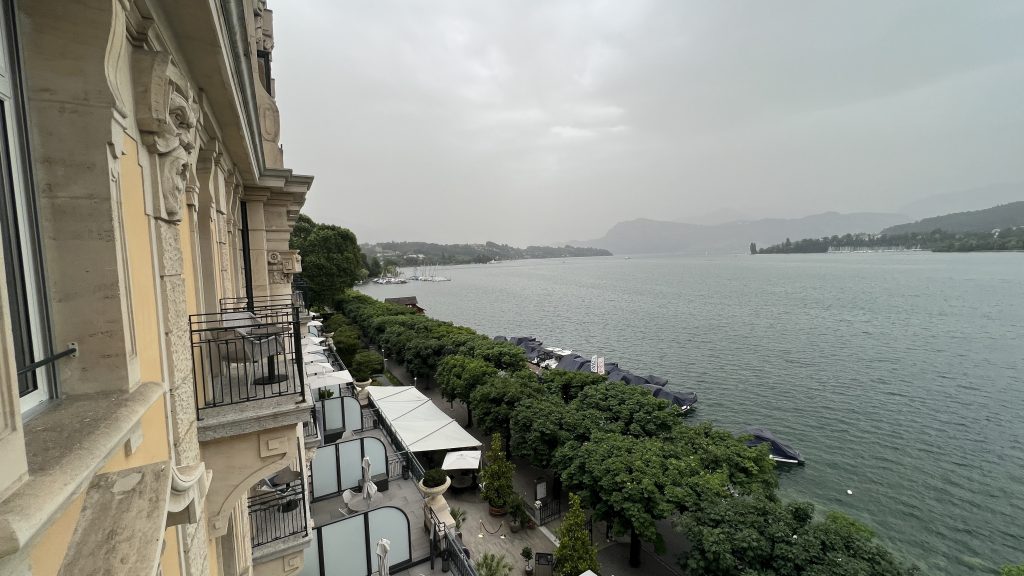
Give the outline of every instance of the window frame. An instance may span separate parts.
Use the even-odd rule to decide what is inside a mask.
[[[17,48],[14,11],[11,2],[0,0],[0,215],[8,298],[6,304],[10,312],[16,362],[20,410],[24,417],[33,414],[56,395],[56,373],[51,363],[27,372],[23,369],[34,362],[51,357],[53,353],[51,324],[42,254],[42,246],[37,205],[30,167],[28,139],[25,131],[26,117],[20,79],[20,55]]]

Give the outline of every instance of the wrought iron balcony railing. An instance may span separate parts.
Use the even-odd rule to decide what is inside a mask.
[[[252,310],[271,308],[279,308],[304,307],[303,299],[301,293],[293,293],[284,295],[254,296],[250,302],[249,298],[244,296],[238,297],[229,297],[221,298],[219,302],[220,308],[223,312]]]
[[[196,403],[199,420],[203,418],[204,409],[284,396],[295,395],[297,402],[305,398],[305,389],[298,314],[297,307],[271,307],[258,309],[194,315],[190,316],[190,326]]]
[[[285,484],[274,486],[267,483],[257,489],[257,493],[248,499],[248,504],[250,523],[251,542],[253,549],[298,534],[308,535],[306,492],[304,480],[299,473],[298,477]]]

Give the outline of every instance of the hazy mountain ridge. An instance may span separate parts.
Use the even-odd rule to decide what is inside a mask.
[[[889,227],[884,229],[881,233],[889,235],[912,233],[923,233],[939,229],[949,232],[989,232],[995,229],[1003,229],[1024,226],[1024,201],[1019,201],[979,210],[960,212],[922,219],[917,221]]]
[[[912,220],[918,220],[926,218],[963,212],[975,211],[1024,200],[1024,182],[1008,182],[992,184],[971,189],[932,195],[928,196],[902,206],[897,212],[908,214]]]
[[[906,215],[882,213],[859,213],[841,214],[833,211],[799,218],[774,218],[726,223],[712,226],[645,219],[637,219],[616,224],[601,238],[579,244],[607,249],[619,254],[662,253],[748,253],[750,242],[765,245],[782,242],[787,238],[818,237],[860,232],[878,232],[884,228],[904,223],[909,219]]]

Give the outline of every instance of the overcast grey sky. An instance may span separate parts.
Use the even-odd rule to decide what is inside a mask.
[[[463,0],[277,0],[270,5],[275,11],[274,63],[286,166],[316,176],[305,210],[315,219],[352,228],[361,241],[404,240],[531,243],[597,238],[615,222],[638,217],[695,221],[721,209],[751,216],[800,216],[823,211],[892,211],[919,197],[1024,178],[1024,1],[825,1]]]

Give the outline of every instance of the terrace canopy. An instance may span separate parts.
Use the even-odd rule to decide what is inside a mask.
[[[414,387],[402,386],[371,386],[366,389],[371,399],[383,418],[411,452],[420,452],[478,447],[481,443],[466,431],[454,420],[437,407],[433,402]]]
[[[445,457],[441,468],[444,470],[476,470],[480,468],[481,451],[477,450],[461,451],[448,452]]]

